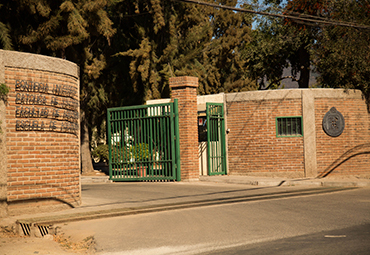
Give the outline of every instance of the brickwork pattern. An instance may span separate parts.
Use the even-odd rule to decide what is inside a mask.
[[[181,171],[181,180],[199,180],[199,161],[197,156],[198,154],[198,141],[197,118],[197,96],[198,78],[194,77],[184,77],[180,77],[170,78],[170,88],[172,89],[171,98],[174,99],[178,99],[179,121],[180,145]]]
[[[80,187],[79,130],[74,134],[66,132],[57,132],[35,130],[29,131],[26,129],[20,131],[16,129],[17,121],[24,120],[43,120],[43,118],[16,118],[16,109],[20,107],[16,102],[16,97],[20,95],[16,90],[15,85],[17,80],[21,80],[52,84],[67,85],[75,88],[78,93],[79,85],[78,78],[59,73],[28,69],[5,67],[5,83],[10,87],[11,91],[8,98],[8,103],[6,109],[6,140],[7,162],[7,198],[9,205],[9,212],[23,209],[29,212],[36,208],[48,205],[75,206],[80,204]],[[46,101],[50,102],[52,95],[45,94]],[[50,113],[55,107],[46,106]],[[24,105],[24,107],[32,108],[38,105]],[[28,93],[34,95],[40,94],[33,91]],[[76,100],[79,101],[78,94]],[[57,119],[56,123],[60,123]],[[46,124],[45,129],[48,128]]]
[[[304,177],[303,137],[291,137],[277,138],[275,118],[287,116],[302,116],[302,105],[300,99],[281,99],[277,100],[252,100],[227,102],[227,120],[230,131],[228,135],[228,148],[229,170],[229,175],[248,175],[271,176],[298,177]]]
[[[316,115],[315,120],[316,128],[317,158],[317,168],[319,176],[347,175],[370,176],[370,119],[365,101],[361,99],[342,99],[320,98],[315,100],[315,111]],[[326,134],[322,127],[322,121],[325,114],[329,111],[331,107],[335,107],[343,116],[345,121],[345,128],[342,134],[337,137],[331,137]]]

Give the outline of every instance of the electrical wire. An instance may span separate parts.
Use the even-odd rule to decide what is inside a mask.
[[[281,18],[286,18],[302,22],[306,22],[309,26],[313,23],[324,25],[330,25],[348,27],[362,29],[369,29],[370,31],[370,26],[355,24],[357,23],[353,23],[331,20],[311,15],[291,12],[298,16],[284,14],[272,13],[251,10],[222,5],[219,5],[200,1],[192,0],[172,0],[174,1],[188,3],[196,4],[213,7],[214,8],[218,8],[230,10],[240,12],[244,12],[253,14],[269,16]]]

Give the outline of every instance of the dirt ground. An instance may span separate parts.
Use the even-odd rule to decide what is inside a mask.
[[[47,235],[42,238],[18,236],[19,235],[14,234],[12,230],[2,227],[1,226],[0,233],[0,254],[5,255],[25,255],[29,254],[48,255],[56,255],[79,254],[95,254],[94,242],[94,238],[91,236],[84,239],[76,243],[70,240],[68,236],[67,238],[64,233],[60,233],[56,235]]]
[[[95,245],[93,236],[89,236],[81,240],[81,239],[76,240],[59,231],[57,235],[47,235],[42,238],[35,237],[21,236],[16,235],[12,229],[4,226],[0,226],[0,255],[26,255],[30,254],[47,255],[83,254],[95,254]],[[88,176],[97,176],[106,175],[102,170],[95,170],[87,175]]]

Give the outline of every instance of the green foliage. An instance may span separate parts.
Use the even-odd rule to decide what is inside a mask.
[[[4,101],[6,100],[7,96],[10,91],[10,88],[5,84],[1,83],[0,86],[0,99]]]
[[[288,57],[292,51],[290,46],[292,43],[289,38],[279,33],[273,34],[272,31],[282,29],[282,25],[274,20],[265,25],[266,27],[260,27],[259,30],[253,32],[253,41],[243,50],[244,58],[248,60],[248,72],[251,77],[259,80],[261,88],[270,85],[264,82],[270,83],[280,78],[283,74],[283,70],[289,66]]]
[[[252,20],[250,15],[242,13],[237,13],[224,10],[190,4],[179,3],[171,0],[145,0],[140,2],[123,2],[117,5],[115,17],[119,17],[119,27],[115,39],[121,43],[117,47],[120,52],[115,55],[121,62],[125,62],[126,69],[120,69],[121,73],[129,70],[128,76],[135,94],[141,92],[144,100],[165,97],[169,97],[168,77],[186,75],[199,77],[199,94],[206,94],[255,88],[255,83],[244,74],[245,60],[241,58],[240,48],[250,40],[250,28]],[[237,4],[237,0],[231,0],[221,3],[233,6]]]
[[[109,149],[108,145],[99,145],[93,149],[91,153],[92,157],[98,162],[100,161],[104,161],[108,162],[109,160]]]
[[[370,52],[368,46],[370,38],[368,30],[340,26],[328,25],[320,27],[316,23],[299,21],[288,19],[265,18],[260,21],[259,28],[253,34],[253,40],[245,49],[244,54],[249,63],[248,68],[249,75],[255,79],[259,79],[261,87],[266,87],[265,82],[270,83],[281,78],[284,68],[291,67],[293,80],[297,80],[300,88],[307,88],[311,67],[315,67],[319,74],[317,81],[319,87],[352,88],[361,89],[368,101],[370,96],[370,68]],[[331,1],[317,0],[288,0],[285,5],[283,13],[293,15],[308,15],[312,18],[354,23],[361,25],[370,25],[370,6],[367,0],[351,1],[341,0]],[[274,12],[276,5],[283,1],[267,0],[269,10]]]
[[[245,57],[249,62],[248,70],[251,77],[260,81],[260,88],[270,86],[264,82],[270,83],[281,78],[285,68],[290,67],[293,79],[297,81],[300,88],[308,88],[310,73],[310,69],[312,62],[311,50],[316,41],[317,35],[320,30],[315,26],[303,24],[290,19],[279,19],[266,17],[260,20],[259,26],[253,35],[253,39],[251,43],[245,50]],[[289,0],[284,7],[284,14],[290,14],[293,12],[296,14],[301,14],[316,15],[322,6],[322,0],[309,1],[307,0]],[[282,1],[268,0],[269,7],[266,11],[275,12],[277,5]]]
[[[319,84],[324,87],[358,89],[362,91],[366,98],[369,106],[370,98],[370,52],[369,48],[370,34],[367,30],[358,29],[343,27],[337,27],[332,26],[323,28],[314,52],[316,56],[315,63],[317,69],[321,74],[318,79]],[[370,25],[370,6],[368,1],[363,0],[355,1],[349,1],[339,0],[331,4],[331,10],[328,14],[331,18],[336,18],[340,17],[343,21],[354,22],[363,25]]]
[[[9,93],[10,89],[6,84],[1,83],[0,86],[0,100],[2,100],[6,102],[8,93]],[[0,134],[4,133],[2,131],[2,130],[1,126],[2,122],[1,120],[0,122]],[[0,141],[1,143],[1,139]]]
[[[149,155],[150,157],[149,150],[149,145],[145,143],[138,143],[140,144],[136,144],[130,148],[130,153],[131,151],[132,156],[135,160],[136,161],[145,161],[149,160]]]
[[[10,33],[9,29],[5,23],[0,22],[0,42],[2,46],[2,48],[6,50],[10,50],[12,49],[12,45]],[[0,7],[1,9],[1,5]]]
[[[113,157],[119,161],[125,162],[136,161],[134,162],[141,161],[148,161],[150,156],[149,149],[149,145],[145,143],[141,143],[131,146],[125,146],[113,145],[112,148],[112,153]],[[93,158],[97,161],[109,161],[109,146],[107,145],[99,145],[93,149],[91,154]]]

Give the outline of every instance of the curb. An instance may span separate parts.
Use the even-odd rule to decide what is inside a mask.
[[[274,178],[248,177],[236,176],[238,177],[230,176],[200,176],[200,181],[205,182],[223,183],[236,184],[240,184],[258,186],[304,186],[327,187],[370,187],[370,179],[368,180],[362,179],[364,180],[327,180],[312,178],[314,179],[292,179]]]
[[[81,176],[81,184],[85,184],[98,183],[110,183],[113,181],[109,180],[109,176]]]

